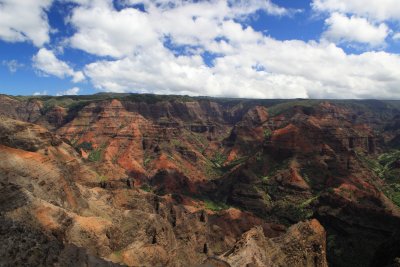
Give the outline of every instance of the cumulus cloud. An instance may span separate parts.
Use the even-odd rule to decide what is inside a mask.
[[[376,25],[369,23],[367,19],[354,16],[348,17],[345,15],[334,12],[329,18],[324,21],[327,26],[327,30],[323,34],[324,37],[330,40],[337,42],[356,42],[361,43],[368,44],[373,47],[379,46],[383,44],[385,40],[389,33],[389,29],[387,25],[383,23]]]
[[[126,9],[118,12],[107,6],[96,6],[96,8],[76,8],[70,19],[77,31],[70,40],[71,46],[99,56],[105,56],[120,57],[124,55],[130,54],[141,47],[145,47],[151,45],[156,41],[158,37],[154,31],[148,17],[144,13],[132,8]]]
[[[77,95],[79,92],[80,90],[81,89],[77,87],[73,87],[73,88],[63,91],[59,92],[56,94],[57,96],[68,95]]]
[[[161,0],[149,1],[125,1],[126,4],[135,4],[142,3],[146,8],[146,12],[127,7],[119,11],[115,10],[111,2],[104,0],[83,1],[80,6],[74,10],[68,21],[77,31],[70,39],[71,46],[99,56],[108,56],[119,58],[141,52],[149,47],[156,46],[170,38],[177,45],[203,46],[207,43],[211,44],[215,38],[221,35],[221,29],[225,22],[241,18],[247,15],[252,14],[259,10],[263,10],[268,13],[276,15],[283,15],[288,14],[292,11],[275,5],[271,1],[261,0],[244,1],[240,0],[222,1],[167,1]]]
[[[48,42],[49,38],[50,27],[47,21],[47,16],[45,11],[49,9],[52,3],[52,0],[37,0],[33,1],[19,0],[0,0],[0,39],[10,42],[14,42],[31,41],[34,45],[39,47]]]
[[[316,10],[326,12],[336,12],[351,14],[355,14],[359,16],[363,16],[373,20],[383,21],[388,20],[400,20],[400,6],[398,0],[378,0],[380,1],[372,0],[313,0],[312,7]]]
[[[76,72],[66,63],[60,60],[56,57],[52,51],[45,48],[41,48],[38,52],[32,59],[34,67],[42,73],[46,75],[53,75],[60,78],[72,77],[73,82],[79,82],[84,80],[84,75],[81,71]]]

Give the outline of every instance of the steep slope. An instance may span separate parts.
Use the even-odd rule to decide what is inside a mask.
[[[238,169],[219,183],[224,186],[221,196],[229,195],[228,202],[257,212],[270,219],[274,217],[281,222],[293,223],[306,218],[317,217],[328,230],[328,255],[332,266],[368,266],[374,252],[381,244],[397,231],[400,220],[399,208],[388,199],[382,189],[385,182],[372,171],[366,163],[366,159],[375,155],[384,146],[379,146],[380,138],[375,132],[374,124],[359,124],[353,121],[353,110],[336,106],[326,102],[310,108],[298,107],[286,111],[264,123],[264,128],[268,129],[263,146]],[[244,137],[237,136],[234,147],[241,147]],[[253,132],[257,132],[260,126],[256,126]]]
[[[2,117],[0,123],[1,142],[0,149],[0,190],[1,194],[0,217],[2,222],[1,265],[8,266],[22,265],[36,266],[40,265],[51,266],[114,266],[112,262],[135,266],[184,266],[200,264],[215,254],[220,254],[232,247],[241,234],[255,226],[262,226],[261,234],[271,237],[278,236],[285,231],[285,227],[274,224],[269,224],[252,214],[235,209],[213,212],[204,208],[204,202],[177,195],[168,195],[160,196],[140,190],[122,180],[101,181],[93,166],[86,166],[83,160],[73,148],[40,126]],[[325,245],[324,232],[320,232],[319,243]],[[324,255],[320,254],[321,261],[325,260]]]

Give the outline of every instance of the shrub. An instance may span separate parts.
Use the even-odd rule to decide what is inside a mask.
[[[146,167],[152,160],[152,158],[150,157],[148,157],[144,159],[143,165]]]
[[[272,136],[272,132],[271,130],[267,128],[267,129],[264,130],[264,139],[265,141],[269,141],[270,140]]]
[[[106,147],[106,144],[102,144],[100,147],[94,150],[89,154],[88,159],[88,160],[93,162],[97,162],[101,160],[103,151]]]
[[[102,150],[100,149],[98,149],[93,151],[89,154],[88,159],[88,160],[93,162],[97,162],[101,160],[102,152]]]
[[[209,210],[215,211],[219,211],[223,210],[228,209],[228,206],[224,203],[220,203],[214,202],[210,200],[206,199],[208,200],[204,200],[205,208]]]
[[[265,183],[267,183],[269,181],[270,177],[271,176],[266,175],[266,176],[261,177],[261,180]]]
[[[100,175],[98,176],[99,182],[104,182],[108,181],[108,177],[107,177],[104,175]]]
[[[227,156],[220,152],[216,152],[214,156],[211,160],[214,165],[218,168],[222,167],[222,166],[226,160],[227,158]]]
[[[93,146],[91,142],[85,142],[87,141],[83,142],[76,146],[77,149],[82,149],[86,151],[93,150]]]
[[[274,213],[279,217],[289,222],[290,223],[301,221],[307,219],[308,219],[313,216],[313,211],[309,206],[310,203],[307,203],[308,201],[298,204],[293,203],[287,200],[279,200],[281,201],[276,202],[273,209]]]
[[[140,188],[144,191],[148,192],[152,192],[152,187],[151,186],[147,184],[142,184]]]

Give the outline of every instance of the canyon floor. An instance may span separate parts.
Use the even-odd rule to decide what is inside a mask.
[[[400,266],[400,101],[356,100],[260,100],[130,94],[98,94],[85,96],[14,96],[0,95],[0,266],[261,266],[347,266],[351,267]]]

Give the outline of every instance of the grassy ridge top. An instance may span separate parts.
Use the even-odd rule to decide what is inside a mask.
[[[29,102],[37,100],[42,102],[45,109],[56,105],[67,108],[73,108],[77,106],[83,106],[88,103],[93,102],[97,102],[114,99],[131,102],[140,102],[150,104],[155,104],[161,102],[185,102],[210,101],[218,103],[225,106],[234,106],[238,104],[253,106],[258,105],[268,107],[271,115],[277,115],[296,106],[307,107],[312,107],[326,101],[342,107],[351,109],[356,112],[361,113],[383,113],[383,116],[388,113],[396,112],[400,111],[400,100],[375,100],[371,99],[363,100],[345,99],[347,100],[327,99],[257,99],[235,98],[214,97],[202,96],[172,95],[141,94],[131,93],[98,93],[91,95],[75,95],[53,96],[6,96],[16,100]]]

